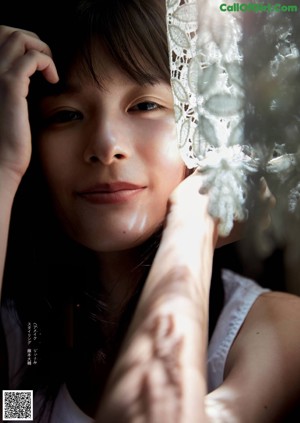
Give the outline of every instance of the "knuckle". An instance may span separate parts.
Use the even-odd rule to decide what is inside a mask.
[[[37,50],[31,49],[29,50],[28,50],[26,54],[28,58],[29,57],[31,59],[36,59],[39,54],[39,52]]]
[[[41,60],[45,61],[46,59],[47,61],[47,56],[37,50],[33,49],[29,49],[26,53],[26,58],[34,62],[39,62]]]
[[[19,42],[24,39],[25,35],[23,31],[18,29],[14,29],[16,30],[12,30],[12,32],[10,34],[10,39],[14,42]]]
[[[9,33],[10,29],[11,28],[5,25],[1,24],[0,25],[0,35],[4,35],[8,33]]]

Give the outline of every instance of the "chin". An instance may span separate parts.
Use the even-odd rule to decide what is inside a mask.
[[[151,239],[156,234],[160,234],[162,226],[162,223],[160,223],[153,228],[144,229],[142,232],[138,231],[122,230],[115,233],[106,234],[104,236],[103,232],[98,236],[94,233],[90,236],[82,237],[82,231],[80,236],[76,236],[72,238],[77,241],[76,242],[93,251],[97,253],[104,253],[123,252],[131,250],[141,246]]]
[[[144,243],[151,235],[147,236],[143,234],[135,237],[130,236],[130,237],[126,236],[125,232],[123,237],[118,236],[118,238],[110,237],[106,238],[102,237],[97,239],[93,238],[92,240],[87,238],[83,239],[82,237],[74,237],[74,240],[78,243],[92,251],[98,253],[108,253],[126,251],[130,250],[134,248],[138,247]]]

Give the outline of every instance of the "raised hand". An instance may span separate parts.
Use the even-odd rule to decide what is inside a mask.
[[[8,172],[18,179],[21,179],[27,169],[31,155],[31,133],[29,124],[28,113],[27,96],[29,91],[30,77],[37,71],[41,71],[47,81],[55,84],[58,80],[57,72],[51,56],[50,48],[35,34],[21,29],[5,26],[0,26],[0,96],[1,100],[0,115],[0,174]]]

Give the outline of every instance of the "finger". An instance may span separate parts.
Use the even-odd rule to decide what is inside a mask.
[[[49,46],[38,38],[28,34],[23,31],[15,31],[7,32],[6,37],[2,38],[2,43],[0,38],[0,70],[4,71],[9,68],[11,64],[19,57],[23,55],[27,52],[31,50],[35,50],[39,52],[47,55],[51,57],[52,55]]]
[[[263,176],[260,180],[260,187],[259,194],[262,201],[267,203],[270,207],[275,207],[276,203],[276,199],[270,190],[268,185],[264,177]]]
[[[35,33],[31,31],[24,29],[10,26],[4,25],[0,25],[0,45],[1,43],[1,39],[5,37],[9,34],[16,31],[20,31],[25,33],[26,34],[35,38],[40,39],[38,35]]]
[[[59,79],[55,65],[51,57],[45,54],[39,52],[35,50],[29,50],[26,54],[18,58],[15,62],[10,70],[6,74],[11,78],[20,81],[26,82],[26,91],[22,92],[26,96],[28,93],[28,79],[37,71],[41,71],[47,81],[51,83],[56,83]]]

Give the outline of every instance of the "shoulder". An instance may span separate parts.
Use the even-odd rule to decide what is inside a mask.
[[[270,347],[269,354],[273,356],[277,353],[284,358],[288,358],[292,354],[296,352],[300,362],[299,347],[300,349],[300,297],[295,295],[283,292],[279,292],[267,291],[258,296],[254,302],[248,313],[236,339],[234,345],[235,349],[241,350],[253,345]],[[268,348],[264,350],[269,352]]]
[[[224,368],[227,361],[228,355],[234,342],[251,310],[258,297],[269,290],[263,288],[254,281],[228,269],[222,269],[222,278],[224,294],[222,309],[220,313],[209,343],[207,359],[208,369],[208,387],[209,393],[222,383],[224,375]],[[213,302],[211,307],[215,308],[215,302]]]
[[[265,294],[260,299],[262,303],[260,306],[273,308],[274,307],[278,308],[279,306],[278,312],[285,311],[288,306],[288,308],[292,306],[291,313],[296,312],[294,313],[299,313],[300,301],[300,296],[290,293],[286,292],[274,291],[270,291]]]
[[[294,362],[295,366],[295,371],[299,370],[298,377],[298,384],[300,379],[300,297],[295,295],[283,292],[268,292],[258,297],[250,311],[249,315],[245,322],[245,332],[247,336],[263,338],[258,344],[264,344],[270,348],[274,347],[276,349],[269,355],[277,356],[277,360],[284,364],[285,360]]]
[[[300,332],[294,332],[300,329],[300,297],[290,293],[282,292],[270,291],[264,293],[257,298],[252,307],[245,321],[245,330],[250,331],[256,330],[255,334],[260,335],[259,329],[266,330],[271,332],[276,329],[276,336],[285,339],[286,337],[290,337],[294,339],[296,343],[300,343]]]
[[[287,342],[287,340],[296,346],[300,343],[300,297],[291,293],[276,291],[272,291],[263,288],[250,279],[242,277],[231,272],[228,272],[222,276],[225,282],[230,281],[229,287],[225,288],[225,294],[227,292],[227,301],[234,302],[234,309],[238,309],[239,314],[244,307],[247,307],[247,313],[245,312],[243,321],[240,327],[235,340],[237,344],[242,340],[244,345],[253,342],[253,338],[260,339],[261,344],[268,339],[266,336],[275,338]],[[300,350],[297,350],[298,355]]]
[[[274,417],[284,412],[288,404],[295,402],[299,399],[300,391],[300,297],[292,294],[281,292],[266,292],[256,298],[234,342],[228,356],[225,368],[225,379],[230,380],[235,388],[242,386],[248,399],[254,398],[258,391],[266,409]]]

